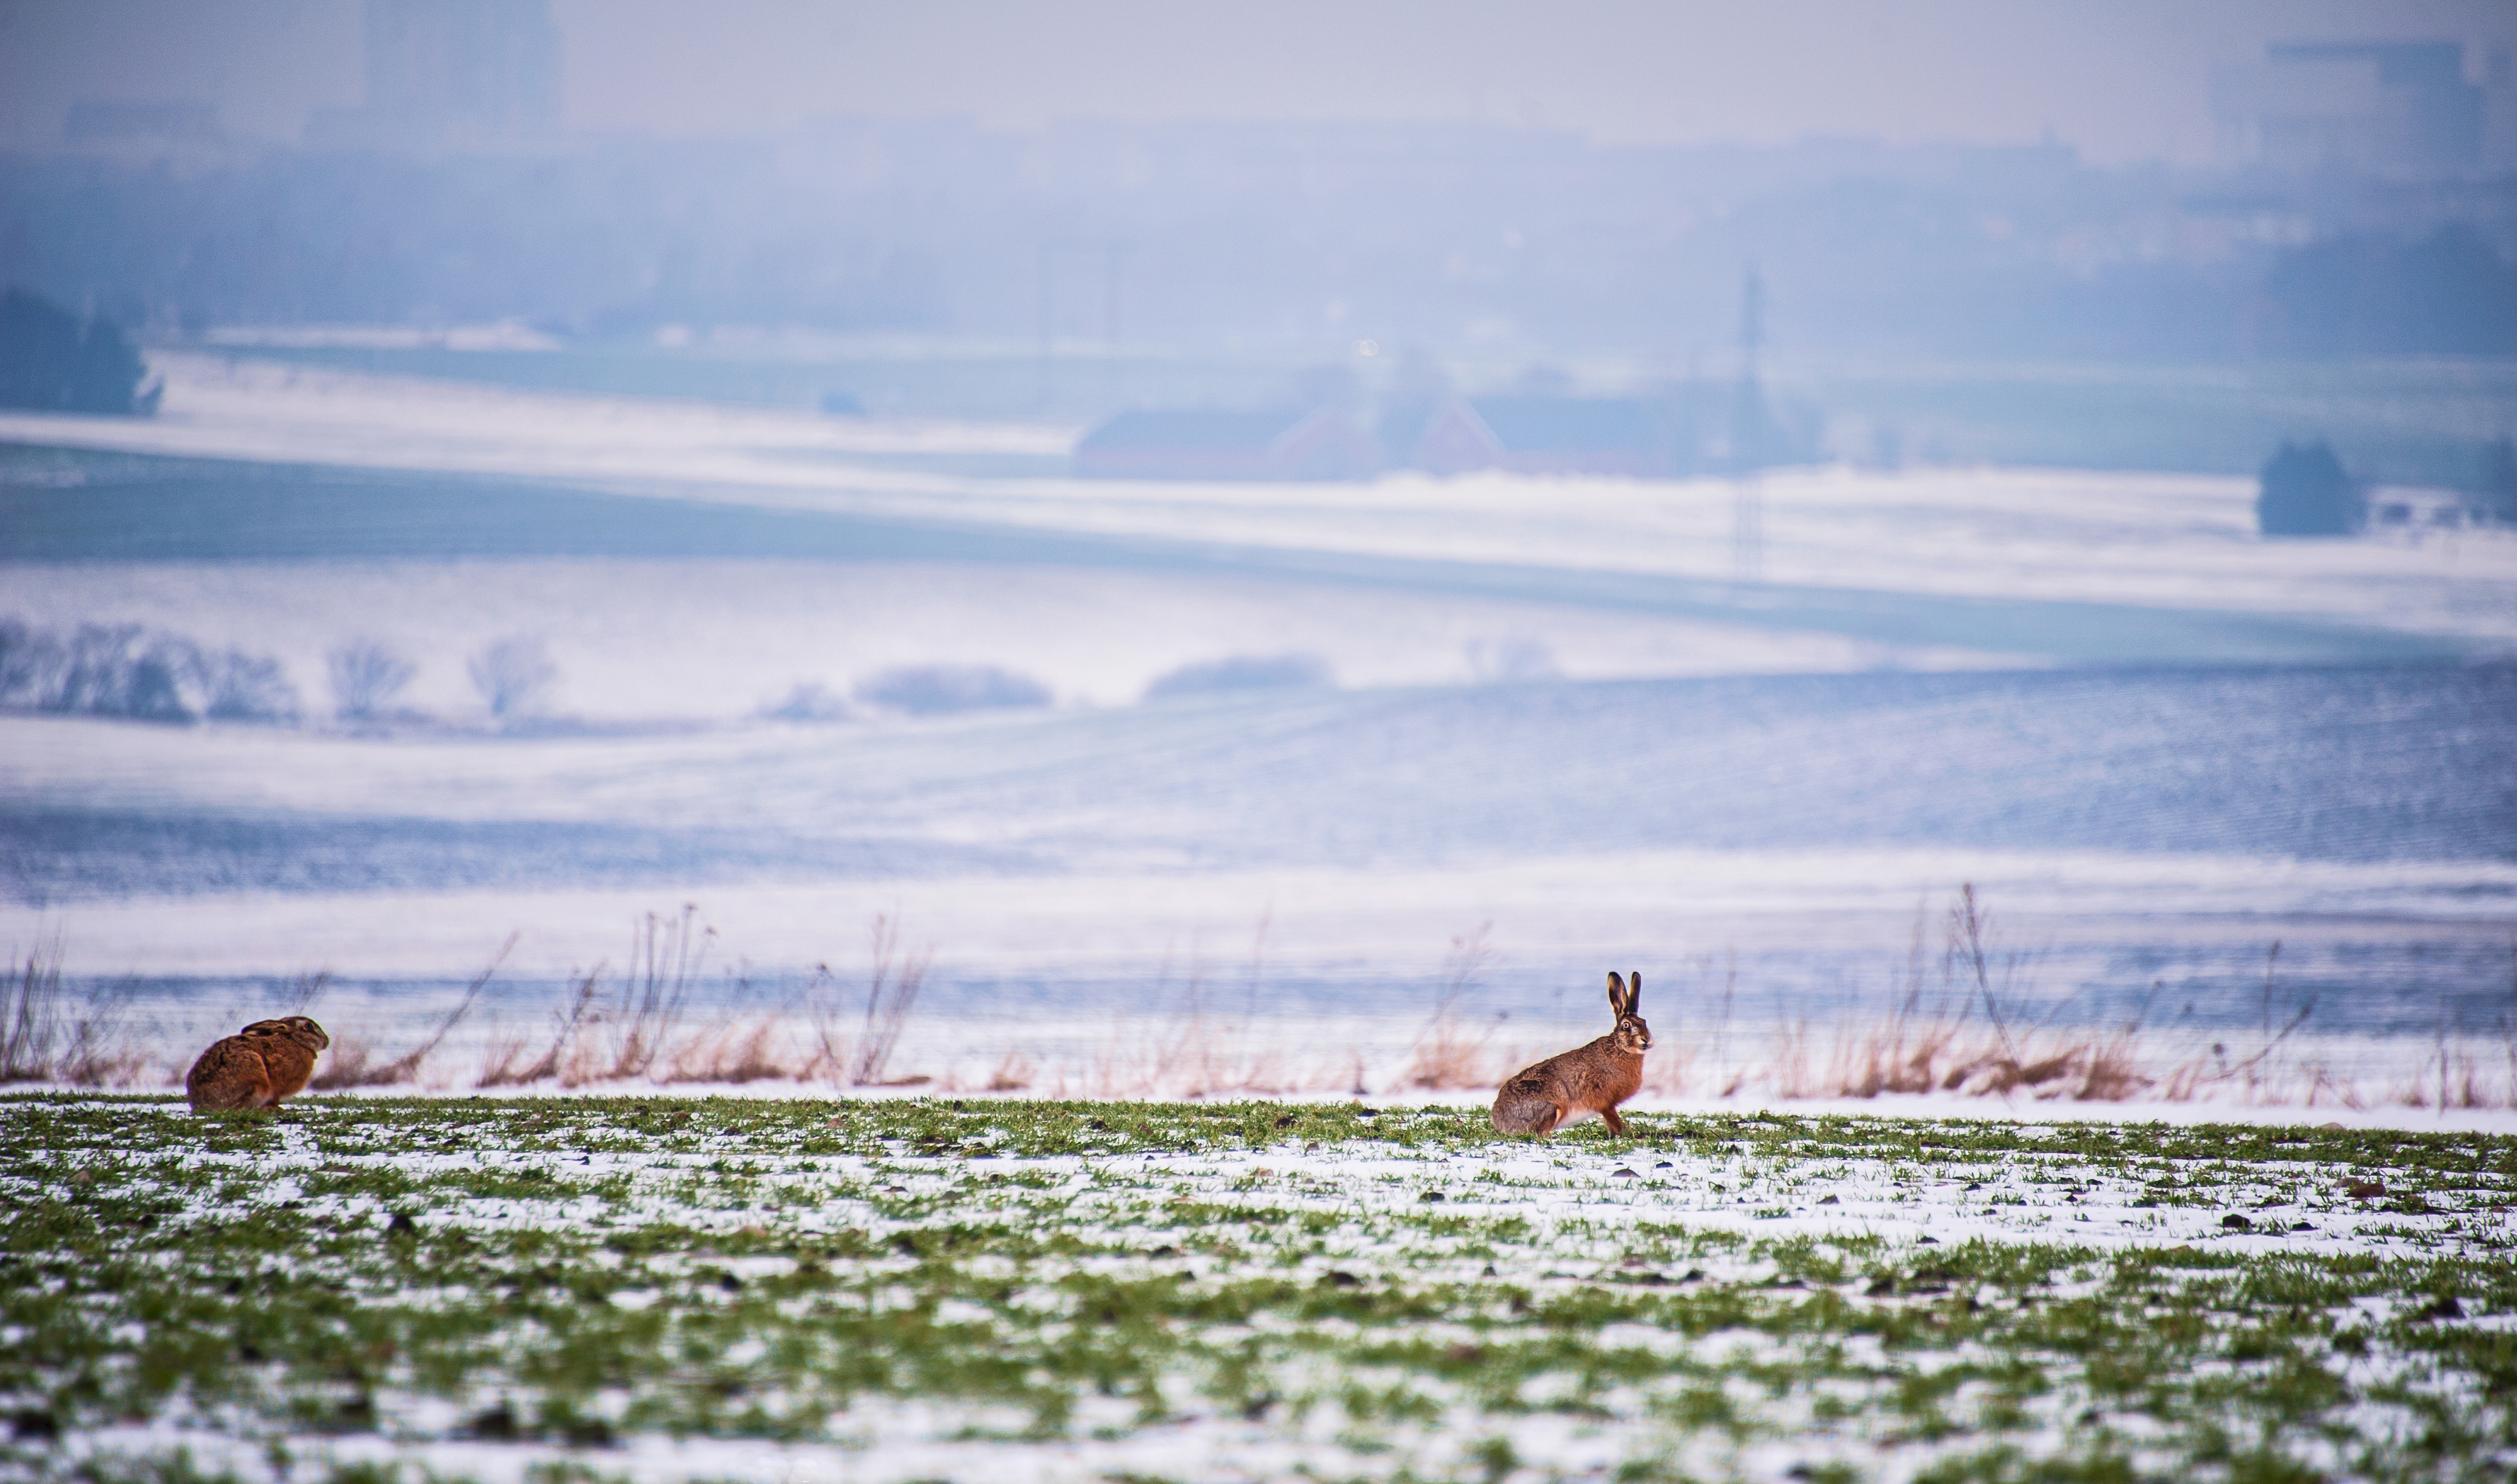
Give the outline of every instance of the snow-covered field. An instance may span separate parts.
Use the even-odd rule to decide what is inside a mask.
[[[161,353],[151,360],[169,383],[162,414],[147,421],[0,413],[0,440],[34,445],[358,468],[523,476],[678,498],[1337,556],[1535,569],[1561,573],[1724,580],[1742,574],[1733,538],[1738,490],[1731,483],[1493,476],[1386,478],[1368,485],[1234,485],[968,479],[901,472],[848,459],[897,451],[1055,451],[1076,430],[982,424],[894,423],[659,401],[512,392]],[[1829,469],[1766,476],[1755,574],[1764,585],[1949,597],[2089,603],[2296,617],[2462,642],[2472,652],[2506,655],[2517,647],[2517,531],[2470,530],[2355,541],[2264,542],[2253,534],[2250,486],[2233,479],[1985,469],[1880,475]]]
[[[0,1459],[29,1478],[257,1477],[276,1468],[321,1478],[1006,1480],[1607,1477],[1635,1480],[2208,1475],[2435,1479],[2486,1476],[2508,1458],[2511,1147],[2505,1136],[2322,1128],[1652,1113],[1624,1140],[1588,1125],[1545,1142],[1496,1139],[1475,1108],[677,1100],[300,1102],[273,1120],[201,1121],[158,1102],[0,1098],[0,1238],[19,1281],[0,1287],[0,1396],[18,1421]]]
[[[775,511],[921,533],[918,560],[758,556],[397,559],[347,516],[326,559],[44,560],[0,565],[0,612],[50,629],[125,622],[278,660],[302,707],[296,725],[159,727],[55,716],[0,716],[1,944],[60,943],[74,981],[147,981],[180,1040],[286,996],[290,977],[329,968],[380,1041],[411,1032],[513,932],[511,1017],[532,1018],[572,971],[613,958],[631,920],[697,902],[727,965],[773,986],[856,955],[877,912],[935,953],[933,1015],[904,1045],[951,1075],[951,1021],[996,1000],[1158,1019],[1179,984],[1227,978],[1292,1040],[1323,1004],[1376,1019],[1368,1061],[1403,1060],[1455,939],[1486,934],[1471,1009],[1558,1035],[1583,1025],[1600,971],[1644,967],[1705,1024],[1716,986],[1743,1022],[1876,1015],[1895,1000],[1918,919],[1936,956],[1949,895],[1971,881],[2004,927],[2018,999],[2094,1025],[2150,996],[2152,1024],[2245,1022],[2278,939],[2278,993],[2316,1004],[2315,1032],[2496,1036],[2517,916],[2517,534],[2484,530],[2266,543],[2239,480],[1990,469],[1777,471],[1755,486],[1762,540],[1743,553],[1732,483],[1406,475],[1364,485],[1194,485],[976,478],[903,467],[914,456],[1054,453],[1074,429],[815,417],[767,409],[502,391],[165,354],[166,410],[149,421],[0,414],[0,440],[75,451],[5,464],[76,553],[78,500],[111,493],[145,515],[149,483],[81,457],[153,453],[239,471],[216,496],[249,515],[257,471],[323,466],[392,472],[400,483],[306,495],[291,517],[321,524],[336,497],[462,510],[564,488],[590,550],[655,512]],[[851,696],[887,669],[988,665],[1042,683],[1042,707],[910,717]],[[331,717],[326,656],[373,639],[418,666],[390,718],[352,727]],[[511,637],[541,644],[557,676],[531,711],[493,723],[466,666]],[[1145,701],[1147,686],[1187,666],[1292,657],[1332,684]],[[800,692],[826,722],[766,720]]]
[[[990,664],[1040,680],[1062,706],[1131,706],[1153,681],[1191,664],[1296,655],[1319,659],[1331,680],[1350,688],[1476,684],[1510,680],[1952,669],[2027,662],[1968,648],[1889,644],[1801,628],[1390,588],[1295,584],[1247,576],[920,562],[539,560],[447,562],[15,564],[0,568],[0,611],[48,624],[137,622],[280,659],[317,721],[328,720],[325,655],[356,640],[379,641],[419,667],[401,703],[449,724],[487,724],[465,661],[487,645],[514,635],[540,640],[559,673],[544,708],[554,716],[609,725],[722,724],[747,720],[811,685],[842,702],[856,683],[898,665]]]

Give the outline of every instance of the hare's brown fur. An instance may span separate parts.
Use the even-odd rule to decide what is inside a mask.
[[[251,1023],[237,1035],[225,1038],[206,1049],[189,1072],[186,1082],[189,1099],[194,1112],[269,1107],[306,1087],[320,1053],[330,1044],[327,1034],[317,1023],[303,1015]]]
[[[1609,1003],[1617,1018],[1613,1032],[1590,1043],[1536,1063],[1512,1076],[1500,1088],[1491,1115],[1494,1127],[1502,1133],[1546,1135],[1564,1123],[1597,1113],[1612,1133],[1623,1134],[1626,1127],[1616,1106],[1634,1095],[1641,1087],[1644,1052],[1652,1045],[1648,1028],[1636,1012],[1640,996],[1640,973],[1633,974],[1631,989],[1613,972],[1607,976]]]

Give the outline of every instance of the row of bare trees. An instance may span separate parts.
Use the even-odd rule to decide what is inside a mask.
[[[0,708],[178,722],[206,718],[273,723],[291,721],[299,714],[297,694],[277,659],[234,649],[208,650],[179,636],[134,624],[83,624],[67,630],[41,628],[15,617],[0,618]]]
[[[300,695],[277,658],[234,648],[206,648],[177,634],[137,624],[81,624],[65,629],[48,628],[13,616],[0,618],[0,709],[187,723],[205,719],[281,725],[297,722],[303,711]],[[411,717],[395,703],[419,671],[416,663],[378,640],[363,639],[338,647],[326,656],[334,716],[355,723]],[[540,640],[512,636],[488,645],[467,660],[467,677],[491,716],[503,722],[533,714],[545,705],[559,674]]]

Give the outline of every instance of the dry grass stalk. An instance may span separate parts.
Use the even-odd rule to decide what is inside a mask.
[[[1886,1021],[1863,1032],[1839,1037],[1833,1076],[1839,1095],[1866,1098],[1886,1093],[1921,1093],[1939,1087],[1941,1062],[1947,1057],[1964,1022],[1964,1006],[1954,1018],[1947,1013],[1945,955],[1943,992],[1930,1015],[1924,1015],[1924,918],[1918,907],[1905,974],[1904,996]]]
[[[1710,1039],[1712,1067],[1720,1097],[1727,1098],[1735,1095],[1746,1081],[1747,1072],[1731,1063],[1729,1052],[1729,1035],[1738,975],[1735,949],[1728,950],[1725,983],[1714,1019]]]
[[[99,992],[70,1016],[66,1044],[54,1066],[54,1080],[70,1086],[133,1085],[144,1079],[153,1059],[133,1039],[124,1026],[124,1014],[132,989],[127,982]]]
[[[621,1081],[647,1076],[671,1039],[684,1009],[694,975],[700,971],[716,930],[698,921],[696,905],[686,903],[677,918],[666,918],[651,912],[633,925],[630,951],[618,1003],[609,1014],[598,1017],[610,1032],[611,1055],[598,1080]]]
[[[2110,1100],[2129,1095],[2150,1081],[2138,1070],[2142,1016],[2139,1012],[2108,1036],[2070,1036],[2050,1029],[2071,1000],[2059,1002],[2039,1026],[2021,1026],[2012,1007],[2030,997],[2022,976],[2033,957],[1998,947],[1999,930],[1971,883],[1962,883],[1958,900],[1948,908],[1941,958],[1941,991],[1930,1010],[1925,1010],[1920,921],[1909,954],[1904,996],[1886,1024],[1859,1038],[1845,1060],[1841,1090],[1855,1096],[1938,1090],[2009,1098],[2025,1091],[2038,1099]]]
[[[2126,1023],[2116,1034],[2090,1046],[2081,1073],[2080,1101],[2125,1102],[2149,1086],[2152,1081],[2139,1071],[2138,1039],[2141,1026],[2137,1019]]]
[[[310,1079],[309,1087],[315,1090],[326,1091],[373,1084],[368,1076],[375,1050],[367,1039],[354,1033],[345,1033],[334,1037],[322,1068]]]
[[[1487,1086],[1501,1080],[1489,1065],[1485,1051],[1495,1028],[1472,1036],[1459,1020],[1458,1005],[1464,995],[1497,959],[1488,942],[1491,919],[1468,934],[1452,937],[1430,1022],[1413,1049],[1413,1061],[1401,1080],[1405,1085],[1428,1090]]]
[[[1329,1090],[1341,1084],[1340,1079],[1316,1072],[1307,1077],[1292,1070],[1282,1051],[1253,1044],[1257,1007],[1262,994],[1267,918],[1262,915],[1256,935],[1242,1021],[1215,1017],[1209,1010],[1205,968],[1194,956],[1187,983],[1175,1003],[1169,993],[1172,958],[1167,951],[1150,998],[1157,1009],[1171,1002],[1174,1008],[1139,1023],[1131,1036],[1113,1031],[1109,1044],[1077,1077],[1088,1095],[1119,1098],[1159,1096],[1195,1099],[1217,1093],[1274,1094],[1298,1090]]]
[[[63,1033],[62,947],[58,939],[48,945],[39,945],[13,966],[6,993],[5,1023],[0,1023],[0,1083],[50,1080],[55,1039]]]
[[[74,996],[63,984],[63,948],[59,940],[40,945],[13,963],[5,988],[0,988],[0,1082],[52,1081],[78,1086],[128,1085],[143,1078],[151,1058],[135,1043],[124,1023],[132,989],[128,982]]]
[[[521,931],[512,934],[487,966],[471,981],[457,1005],[440,1023],[432,1035],[407,1053],[387,1063],[375,1064],[371,1045],[363,1038],[345,1036],[334,1040],[327,1065],[310,1081],[310,1086],[320,1091],[404,1084],[415,1081],[423,1064],[458,1024],[466,1018],[485,988],[521,938]]]
[[[291,978],[280,996],[280,1013],[284,1015],[311,1014],[316,1003],[328,989],[332,978],[328,968],[301,973]]]
[[[482,1069],[474,1083],[477,1088],[489,1088],[523,1084],[528,1081],[516,1066],[525,1053],[526,1043],[522,1038],[503,1038],[493,1035],[484,1052]]]
[[[911,954],[894,968],[894,957],[898,948],[898,928],[889,916],[877,914],[872,927],[873,972],[868,991],[862,1036],[856,1043],[849,1081],[856,1086],[885,1085],[884,1073],[919,994],[931,959],[931,951]]]
[[[2282,945],[2276,939],[2267,952],[2263,985],[2261,1025],[2254,1050],[2235,1055],[2227,1041],[2211,1042],[2208,1059],[2192,1055],[2176,1065],[2159,1080],[2164,1099],[2185,1102],[2221,1088],[2240,1089],[2251,1103],[2284,1102],[2301,1074],[2285,1058],[2286,1045],[2311,1017],[2316,1002],[2313,996],[2299,1002],[2286,991],[2278,991],[2278,963]],[[2311,1091],[2332,1081],[2319,1067],[2310,1081]]]
[[[1774,1095],[1786,1099],[1799,1099],[1817,1095],[1820,1089],[1812,1073],[1809,1051],[1809,1022],[1804,1018],[1780,1027],[1775,1038],[1765,1080]]]
[[[593,1012],[605,964],[599,961],[594,968],[576,979],[566,1011],[555,1013],[554,1035],[542,1054],[532,1063],[519,1067],[526,1044],[521,1039],[494,1041],[485,1059],[483,1072],[476,1085],[483,1087],[522,1085],[552,1079],[568,1080],[577,1063],[578,1034]]]
[[[1862,1098],[1940,1091],[2009,1097],[2025,1091],[2040,1099],[2117,1100],[2152,1084],[2139,1068],[2140,1014],[2108,1036],[2057,1036],[2049,1027],[2065,1006],[2058,1005],[2042,1026],[2023,1027],[2010,1007],[2026,995],[2021,978],[2027,956],[2000,949],[1993,919],[1968,882],[1946,913],[1938,993],[1927,997],[1923,912],[1918,912],[1899,998],[1885,1019],[1864,1027],[1840,1027],[1831,1038],[1823,1073],[1817,1072],[1814,1040],[1805,1020],[1779,1029],[1762,1066],[1716,1066],[1720,1095],[1728,1096],[1753,1080],[1781,1097],[1834,1096]],[[1712,1042],[1726,1039],[1728,1007],[1736,980],[1726,986]]]
[[[996,1092],[1016,1092],[1028,1089],[1039,1075],[1038,1069],[1028,1057],[1017,1051],[1007,1051],[992,1073],[985,1086],[985,1090]]]
[[[741,1083],[793,1078],[795,1069],[776,1048],[782,1018],[771,1012],[748,1021],[722,1021],[688,1038],[667,1056],[658,1081]]]
[[[838,981],[827,963],[819,963],[800,996],[810,1028],[810,1053],[798,1074],[799,1079],[819,1079],[839,1082],[852,1065],[852,1040],[843,1028]]]

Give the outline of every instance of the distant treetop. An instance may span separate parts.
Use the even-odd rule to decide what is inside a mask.
[[[118,324],[101,316],[83,318],[26,290],[12,288],[0,295],[0,406],[70,412],[149,415],[156,409],[160,387],[141,385],[147,370],[138,352]]]
[[[2329,445],[2322,441],[2306,445],[2285,442],[2261,470],[2257,511],[2260,532],[2267,536],[2347,535],[2359,530],[2366,516],[2362,490],[2349,477]]]

